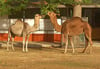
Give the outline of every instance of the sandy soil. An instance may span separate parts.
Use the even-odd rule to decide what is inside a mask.
[[[22,52],[22,47],[16,46],[15,47],[16,51],[13,52],[11,49],[8,53],[6,50],[6,49],[1,47],[0,50],[0,69],[100,69],[100,48],[98,47],[93,47],[93,53],[91,54],[88,53],[88,50],[86,53],[82,53],[80,52],[84,49],[82,48],[76,48],[76,53],[74,54],[72,54],[72,50],[70,49],[69,49],[67,54],[63,54],[64,48],[59,48],[47,47],[43,47],[36,45],[33,46],[35,47],[29,47],[29,52],[27,53]]]

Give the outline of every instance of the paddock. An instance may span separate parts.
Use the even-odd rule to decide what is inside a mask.
[[[88,49],[85,54],[80,52],[84,49],[82,48],[83,47],[75,48],[75,52],[76,53],[72,54],[72,49],[70,48],[68,48],[68,52],[67,54],[63,54],[64,50],[64,46],[63,48],[58,48],[57,45],[58,47],[60,43],[43,42],[29,42],[29,52],[25,53],[26,52],[22,52],[22,42],[16,42],[14,43],[15,49],[15,51],[10,50],[8,53],[6,50],[6,41],[2,42],[0,42],[0,69],[100,69],[100,47],[98,45],[100,44],[95,43],[95,46],[93,46],[93,53],[91,54],[88,53]]]

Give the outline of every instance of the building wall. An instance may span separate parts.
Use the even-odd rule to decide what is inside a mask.
[[[40,24],[38,30],[36,32],[32,32],[30,36],[29,41],[42,41],[55,42],[55,41],[59,42],[61,38],[61,33],[60,32],[56,32],[52,25],[50,20],[48,19],[40,19]],[[0,22],[1,26],[0,24],[0,41],[7,41],[8,35],[8,27],[13,24],[15,23],[16,19],[9,19],[8,21],[8,19],[4,17],[0,19],[2,19],[2,22]],[[35,25],[34,24],[34,19],[25,19],[25,23],[26,22],[31,26]],[[16,35],[15,40],[16,41],[22,41],[23,40],[22,37],[17,37]],[[57,23],[61,25],[61,19],[56,20],[59,22]]]
[[[96,40],[100,40],[100,8],[83,8],[83,16],[88,17],[89,24],[91,25],[92,29],[92,39]]]
[[[61,35],[59,34],[30,34],[29,41],[40,41],[53,42],[60,42],[61,38]],[[7,33],[0,33],[0,41],[7,41],[8,35]],[[15,40],[16,41],[22,41],[23,40],[22,37],[17,37],[16,35]]]
[[[50,41],[48,42],[60,41],[61,37],[61,33],[55,31],[49,19],[44,19],[46,20],[41,19],[40,21],[40,25],[38,29],[38,31],[34,32],[30,35],[29,41]],[[100,31],[100,23],[99,25],[100,21],[100,18],[99,20],[100,16],[99,17],[100,13],[100,8],[83,8],[82,11],[82,17],[88,17],[89,24],[91,25],[92,29],[92,38],[95,39],[100,40],[100,35],[99,37]],[[8,31],[8,27],[12,24],[15,23],[13,22],[17,20],[15,19],[8,20],[7,16],[2,16],[4,17],[0,17],[0,41],[7,41],[8,33],[7,35]],[[25,22],[26,22],[32,26],[34,24],[34,20],[32,16],[29,20],[30,15],[29,17],[29,14],[25,20]],[[22,38],[21,37],[17,37],[16,36],[15,41],[22,41]],[[62,20],[58,19],[58,22],[61,26],[61,21]],[[31,13],[30,11],[29,13]],[[64,11],[64,8],[63,9]],[[33,17],[33,14],[32,15]],[[67,14],[66,15],[67,17]]]

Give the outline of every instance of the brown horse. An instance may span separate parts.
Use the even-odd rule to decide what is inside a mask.
[[[12,38],[12,48],[14,51],[13,43],[15,36],[18,36],[23,37],[23,53],[24,51],[28,52],[28,47],[27,49],[28,42],[29,37],[31,32],[33,32],[37,30],[39,25],[39,21],[41,17],[38,13],[37,15],[36,13],[34,21],[34,25],[32,26],[29,25],[29,24],[22,21],[18,19],[15,23],[16,24],[14,24],[9,27],[8,34],[8,38],[7,47],[7,51],[9,51],[9,47],[8,49],[10,38]],[[26,37],[26,42],[25,40]],[[26,49],[24,49],[25,47]]]
[[[83,52],[85,52],[85,50],[86,50],[88,46],[88,41],[90,44],[90,54],[92,51],[92,44],[91,33],[92,31],[90,25],[89,26],[88,22],[83,21],[80,17],[73,17],[72,19],[68,20],[67,20],[61,25],[60,26],[57,22],[57,17],[56,16],[57,14],[53,12],[48,12],[48,14],[53,25],[56,31],[61,32],[63,33],[65,40],[66,44],[64,53],[68,52],[67,51],[68,42],[68,38],[69,38],[72,46],[73,52],[74,53],[75,52],[74,47],[74,45],[72,41],[72,36],[75,36],[83,33],[84,32],[85,33],[85,37],[86,43],[84,44],[86,44],[84,49]]]

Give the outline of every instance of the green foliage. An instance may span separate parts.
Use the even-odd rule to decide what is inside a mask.
[[[65,5],[68,4],[66,5],[71,5],[75,4],[74,0],[62,0],[64,1],[60,0],[59,1],[59,2]]]
[[[6,0],[0,0],[0,15],[7,15],[13,13],[10,11],[22,11],[20,10],[25,9],[28,4],[28,0],[10,0],[4,1]]]
[[[59,9],[56,7],[60,4],[66,5],[66,4],[70,5],[76,3],[72,0],[47,0],[45,1],[49,4],[44,5],[44,3],[41,7],[41,14],[46,15],[48,11],[53,11],[57,13],[59,13]]]
[[[61,3],[65,5],[72,5],[73,6],[79,4],[92,4],[92,0],[83,0],[80,2],[81,1],[77,2],[76,2],[73,0],[62,0],[64,1],[60,0],[59,0],[60,2]]]
[[[80,2],[81,1],[77,2],[76,2],[73,0],[47,0],[45,1],[49,3],[45,5],[43,4],[41,7],[41,14],[42,14],[46,15],[48,11],[53,11],[59,13],[59,9],[58,11],[57,6],[60,4],[64,4],[62,5],[68,6],[68,5],[73,7],[74,5],[83,4],[91,4],[92,2],[92,0],[83,0]]]
[[[92,0],[82,0],[82,4],[92,4]]]
[[[49,4],[43,5],[45,4],[42,4],[41,9],[41,14],[46,15],[47,15],[47,12],[52,11],[57,12],[55,13],[59,13],[59,9],[57,7],[59,3],[59,0],[47,0],[45,1]]]
[[[12,11],[15,12],[16,11],[20,11],[24,9],[29,5],[30,5],[29,1],[31,0],[0,0],[0,15],[3,15],[7,14],[7,15],[12,13]],[[59,13],[59,11],[57,7],[59,4],[68,5],[72,5],[72,6],[77,4],[89,4],[93,2],[90,0],[82,0],[82,2],[81,3],[79,2],[74,2],[74,0],[47,0],[45,1],[49,4],[44,5],[46,4],[42,4],[41,7],[41,14],[42,14],[46,15],[48,11],[53,11],[57,13]],[[43,1],[45,0],[41,0],[39,1]]]
[[[100,0],[91,0],[94,1],[92,2],[96,4],[100,4]]]
[[[44,0],[50,4],[51,3],[59,3],[59,0]]]
[[[41,8],[41,14],[46,15],[48,13],[46,12],[53,11],[57,13],[59,13],[59,9],[57,9],[58,4],[46,4],[48,5],[43,5]]]

